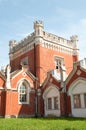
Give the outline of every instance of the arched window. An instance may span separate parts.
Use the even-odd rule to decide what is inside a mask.
[[[19,93],[19,102],[27,102],[27,89],[24,83],[20,86]]]
[[[18,100],[19,104],[29,104],[29,98],[30,86],[28,82],[26,81],[21,81],[18,86]]]
[[[55,87],[52,83],[52,86],[47,87],[43,94],[44,104],[45,117],[46,116],[51,115],[56,116],[60,116],[60,94],[58,89],[56,85]]]

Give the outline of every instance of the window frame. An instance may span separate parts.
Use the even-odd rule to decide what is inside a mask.
[[[47,103],[46,106],[47,106],[47,110],[58,110],[59,109],[59,101],[58,101],[58,96],[55,97],[49,97],[47,98]],[[51,100],[49,101],[49,100]],[[56,101],[57,100],[57,102]],[[57,99],[56,98],[57,98]],[[55,99],[56,99],[56,100]]]
[[[58,98],[58,96],[57,96],[55,97],[54,98],[54,109],[57,110],[59,109]]]
[[[73,97],[74,104],[74,108],[77,109],[81,108],[81,99],[80,94],[74,94]]]
[[[19,89],[19,102],[25,103],[26,101],[27,103],[27,89],[25,85],[23,84],[22,84]],[[23,102],[23,100],[24,100],[24,101]]]
[[[18,86],[18,104],[29,104],[30,96],[29,98],[30,88],[28,83],[25,82],[27,81],[21,81],[19,85]],[[22,85],[22,84],[26,87],[26,91],[25,89],[26,93],[23,93],[19,91],[22,89],[20,89]],[[26,101],[22,101],[20,100],[20,96],[23,97],[20,95],[23,95],[26,94]]]
[[[22,58],[20,62],[20,64],[28,65],[29,64],[28,57],[27,55],[26,57]]]
[[[55,69],[59,70],[60,69],[60,65],[61,67],[64,63],[64,58],[62,57],[55,56],[54,61],[55,59]]]
[[[84,105],[86,109],[86,93],[84,93]]]
[[[50,97],[48,98],[47,99],[47,108],[48,110],[52,110],[52,98]]]
[[[57,70],[61,68],[60,67],[62,64],[60,59],[56,60],[56,68]]]

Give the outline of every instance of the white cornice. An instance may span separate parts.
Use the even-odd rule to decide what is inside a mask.
[[[26,53],[34,48],[34,43],[31,43],[23,47],[19,50],[13,53],[11,53],[9,54],[10,60],[13,60],[17,58],[17,57],[22,55]]]
[[[64,53],[71,55],[78,55],[78,49],[76,48],[74,48],[74,43],[73,43],[69,40],[67,40],[63,38],[56,36],[56,35],[45,32],[43,32],[43,36],[36,36],[34,32],[32,35],[33,36],[29,36],[23,40],[19,43],[14,46],[13,45],[13,49],[11,46],[11,50],[9,54],[10,60],[16,59],[17,57],[22,55],[26,53],[34,48],[34,42],[36,46],[37,45],[39,44],[43,46],[42,47],[53,50]],[[30,41],[29,39],[30,37]]]

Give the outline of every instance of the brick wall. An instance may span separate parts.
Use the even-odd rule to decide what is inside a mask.
[[[4,116],[5,114],[6,101],[6,92],[4,91],[0,91],[0,116]]]
[[[53,69],[55,69],[55,61],[54,60],[55,56],[61,57],[64,58],[64,63],[66,67],[67,71],[67,74],[69,74],[73,67],[73,59],[72,55],[62,53],[61,51],[61,53],[54,50],[52,50],[45,48],[40,45],[38,45],[37,48],[37,59],[36,63],[37,61],[36,67],[37,77],[39,77],[39,81],[41,84],[44,80],[46,76],[47,72]]]
[[[5,116],[16,116],[14,117],[19,116],[17,117],[22,116],[33,116],[31,115],[35,116],[35,94],[31,93],[30,94],[30,98],[29,96],[30,99],[29,104],[19,104],[18,101],[18,92],[11,91],[7,91],[6,94],[6,105],[5,112]]]
[[[13,60],[10,60],[11,70],[12,72],[18,69],[21,69],[21,65],[20,64],[22,59],[26,57],[28,57],[28,63],[29,69],[34,75],[34,50],[35,49],[31,50],[24,54],[20,56]]]
[[[64,63],[66,67],[67,71],[67,74],[69,74],[73,67],[73,56],[69,54],[64,53],[55,51],[56,50],[50,50],[52,49],[45,48],[38,44],[38,46],[37,44],[34,51],[34,49],[29,51],[26,53],[20,56],[15,59],[10,61],[12,71],[13,71],[20,68],[20,63],[21,59],[22,59],[27,56],[28,58],[29,69],[35,76],[35,72],[39,80],[39,83],[42,83],[44,80],[46,76],[47,71],[54,69],[55,69],[55,56],[61,57],[64,58]],[[78,60],[76,59],[76,57],[74,61]]]

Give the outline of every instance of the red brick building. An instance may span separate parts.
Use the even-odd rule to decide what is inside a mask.
[[[6,67],[4,73],[2,70],[0,73],[0,116],[7,117],[21,117],[25,116],[26,117],[37,116],[82,116],[82,117],[86,116],[86,103],[86,71],[78,60],[78,51],[77,44],[78,38],[76,35],[71,37],[70,40],[68,40],[50,33],[44,31],[43,23],[40,21],[36,21],[34,24],[34,32],[26,37],[22,40],[20,42],[16,42],[15,40],[10,41],[9,44],[9,52],[10,64]],[[83,95],[81,94],[82,92],[81,86],[76,84],[80,82],[82,87],[82,80],[83,82]],[[78,113],[82,111],[82,107],[84,107],[84,111],[81,115]],[[85,62],[86,60],[84,58],[84,65],[85,67]],[[78,91],[78,87],[80,87],[80,91]],[[73,83],[74,81],[75,85],[74,87]],[[75,88],[75,91],[72,90]],[[78,108],[79,112],[77,113]]]

